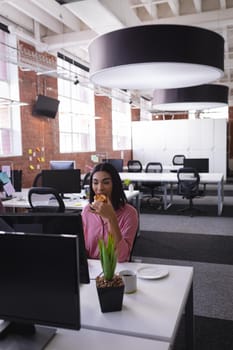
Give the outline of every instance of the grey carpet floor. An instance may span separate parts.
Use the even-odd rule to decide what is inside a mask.
[[[206,234],[229,235],[233,235],[233,218],[217,217],[206,217],[200,216],[192,217],[179,215],[168,215],[164,216],[157,213],[152,214],[140,214],[140,229],[147,231],[175,232]],[[233,206],[232,209],[233,212]]]
[[[150,263],[158,263],[194,266],[194,311],[196,315],[229,320],[233,320],[233,265],[228,265],[194,261],[176,260],[172,260],[168,257],[165,259],[159,259],[155,257],[142,257],[133,255],[133,259]],[[190,233],[195,234],[208,234],[216,235],[233,236],[233,218],[213,217],[191,217],[171,215],[147,214],[140,214],[140,230],[150,231]]]

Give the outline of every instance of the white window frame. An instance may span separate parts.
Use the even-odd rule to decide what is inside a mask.
[[[95,133],[95,116],[94,118],[95,108],[94,89],[91,89],[89,86],[82,83],[82,79],[86,77],[86,79],[88,74],[75,65],[60,58],[58,58],[58,66],[63,67],[63,70],[66,70],[69,75],[69,79],[58,78],[58,99],[60,100],[59,109],[59,145],[60,153],[92,152],[96,150]],[[78,79],[79,83],[75,84],[76,79]]]
[[[131,136],[132,132],[131,128],[132,124],[131,113],[131,107],[129,101],[122,100],[122,94],[116,92],[118,91],[113,91],[114,95],[112,98],[112,146],[113,150],[126,150],[131,149]]]
[[[13,53],[12,46],[17,52],[17,41],[15,36],[4,32],[0,30],[0,48],[3,53],[0,62],[2,69],[6,71],[6,76],[1,78],[0,79],[0,96],[1,100],[0,105],[0,112],[2,117],[0,121],[0,157],[22,156],[22,145],[21,122],[21,115],[20,106],[15,104],[10,101],[19,101],[19,88],[18,69],[17,65],[9,62],[9,56]]]

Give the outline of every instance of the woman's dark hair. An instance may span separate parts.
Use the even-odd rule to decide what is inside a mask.
[[[95,194],[92,188],[92,184],[93,176],[96,172],[102,171],[107,172],[110,176],[112,180],[112,197],[111,197],[113,208],[116,210],[123,206],[127,203],[127,199],[124,192],[121,179],[118,172],[112,164],[105,162],[101,163],[100,163],[95,166],[91,173],[90,180],[90,192],[89,201],[91,204],[94,200],[94,196]]]

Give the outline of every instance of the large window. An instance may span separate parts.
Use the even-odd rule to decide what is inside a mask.
[[[69,75],[69,79],[63,78],[65,79],[58,78],[58,93],[60,102],[59,109],[59,124],[60,146],[60,152],[63,153],[80,152],[95,151],[95,124],[94,113],[95,109],[94,102],[94,90],[90,88],[86,85],[84,80],[86,72],[85,72],[75,65],[60,58],[58,58],[58,66],[63,67]],[[76,73],[77,77],[74,77]]]
[[[17,65],[9,63],[14,47],[16,53],[16,41],[15,37],[0,30],[0,49],[1,53],[0,62],[0,156],[17,156],[22,155],[21,130],[20,109],[21,108],[11,101],[19,101],[18,73],[18,69]]]
[[[121,100],[121,95],[117,96],[117,92],[114,92],[115,94],[112,99],[112,130],[113,146],[113,150],[122,150],[131,149],[131,108],[129,103],[127,100],[126,102]]]

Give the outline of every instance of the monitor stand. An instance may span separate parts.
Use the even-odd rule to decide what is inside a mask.
[[[42,350],[54,336],[56,333],[56,329],[47,327],[40,326],[36,326],[32,325],[25,329],[25,327],[20,328],[14,324],[8,323],[10,322],[5,322],[6,327],[4,329],[4,325],[0,325],[3,330],[0,334],[0,349],[3,350]]]

